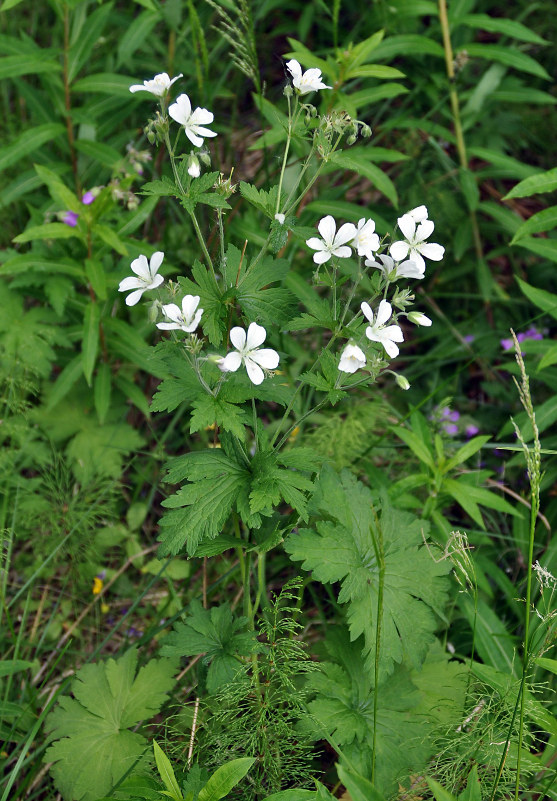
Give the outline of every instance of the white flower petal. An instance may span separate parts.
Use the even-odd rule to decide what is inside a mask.
[[[399,349],[397,345],[393,342],[389,340],[380,341],[388,355],[392,358],[396,358],[399,353]]]
[[[414,261],[406,260],[397,266],[397,277],[403,277],[417,279],[422,279],[424,276],[424,268],[420,268]]]
[[[321,251],[325,249],[324,241],[316,237],[312,237],[306,241],[306,245],[312,249]]]
[[[400,261],[404,260],[407,256],[409,251],[409,246],[407,242],[402,241],[398,241],[391,244],[389,251],[392,257],[396,261]]]
[[[356,226],[352,223],[344,223],[340,228],[334,238],[334,243],[335,247],[342,245],[354,239],[356,235],[357,231]]]
[[[435,226],[432,220],[426,220],[419,223],[416,230],[415,237],[415,242],[422,242],[428,238],[433,233]]]
[[[404,341],[402,329],[397,325],[391,325],[381,329],[381,334],[382,338],[392,340],[396,342],[400,342]]]
[[[301,78],[302,74],[302,69],[300,64],[297,60],[293,59],[286,63],[286,66],[290,73],[293,78]]]
[[[380,303],[378,308],[376,320],[376,326],[382,326],[391,318],[392,312],[391,304],[387,301],[383,299]]]
[[[141,288],[127,296],[125,301],[127,306],[132,306],[137,304],[141,298],[143,293],[144,293],[145,289]]]
[[[373,323],[373,313],[371,309],[371,308],[367,302],[362,302],[361,305],[361,309],[365,317],[367,318],[370,323]]]
[[[406,213],[413,218],[416,223],[422,222],[427,219],[428,215],[428,211],[426,205],[422,205],[415,208]]]
[[[261,384],[264,379],[264,373],[260,366],[253,361],[250,357],[246,357],[245,361],[245,365],[248,376],[253,384],[257,385]]]
[[[352,254],[352,249],[348,246],[344,245],[340,247],[336,247],[332,251],[332,255],[336,256],[340,258],[349,258]]]
[[[270,370],[274,369],[278,366],[280,358],[278,353],[272,349],[268,348],[266,349],[262,349],[254,350],[250,353],[248,358],[260,365],[260,366]]]
[[[180,309],[176,304],[166,304],[168,305],[163,305],[162,309],[164,316],[176,323],[180,321],[182,316]]]
[[[204,142],[202,138],[194,133],[192,131],[189,127],[185,126],[185,134],[195,147],[202,147]]]
[[[164,282],[164,278],[161,274],[156,274],[154,278],[145,288],[147,290],[153,289],[159,286]]]
[[[331,215],[328,215],[321,219],[318,224],[318,229],[324,241],[329,248],[332,246],[336,230],[336,223],[334,219]]]
[[[240,351],[244,350],[246,342],[246,333],[244,329],[240,327],[233,327],[230,332],[230,340],[234,346],[236,348]]]
[[[415,263],[418,268],[425,272],[425,262],[420,252],[423,247],[428,245],[420,244],[410,248],[409,253],[409,259]]]
[[[173,330],[180,329],[181,327],[178,323],[166,322],[161,322],[156,324],[158,329],[165,330]]]
[[[151,277],[149,271],[149,264],[145,255],[140,255],[137,259],[133,260],[130,266],[132,271],[142,279],[147,282]]]
[[[313,261],[319,265],[324,263],[331,258],[331,254],[328,250],[324,250],[313,255]]]
[[[145,282],[139,278],[133,277],[127,277],[120,282],[119,286],[118,291],[129,291],[130,289],[145,288]]]
[[[200,300],[200,296],[193,296],[188,294],[184,296],[181,303],[183,315],[186,320],[190,320],[192,319],[199,304]]]
[[[397,219],[399,228],[406,239],[411,241],[414,237],[416,229],[416,223],[412,217],[408,213]]]
[[[214,120],[214,114],[205,108],[197,107],[190,116],[189,121],[191,125],[204,125],[212,123]]]
[[[242,362],[242,357],[238,351],[231,351],[220,363],[220,369],[225,371],[229,371],[234,372],[238,370]]]
[[[161,265],[164,258],[164,252],[158,251],[151,256],[150,262],[150,269],[151,277],[155,278],[154,277]]]
[[[247,333],[246,344],[246,350],[251,351],[259,347],[266,340],[266,329],[253,321],[249,326]]]
[[[422,255],[431,260],[438,261],[443,259],[445,248],[439,244],[433,243],[423,243],[418,247]]]

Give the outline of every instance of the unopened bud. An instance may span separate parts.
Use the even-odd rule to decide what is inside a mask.
[[[413,311],[408,313],[407,317],[409,321],[419,326],[424,326],[428,327],[432,325],[432,320],[422,313],[417,311]]]
[[[200,167],[199,160],[196,155],[193,154],[189,156],[189,161],[187,171],[189,175],[193,178],[199,178],[201,171]]]
[[[366,124],[362,124],[361,129],[361,134],[364,138],[368,138],[372,136],[372,131],[370,126]]]
[[[408,390],[410,388],[410,384],[408,380],[403,376],[399,374],[397,374],[395,379],[397,384],[400,388],[404,390]]]
[[[357,137],[353,134],[351,134],[347,139],[347,144],[349,145],[353,145],[356,141]]]

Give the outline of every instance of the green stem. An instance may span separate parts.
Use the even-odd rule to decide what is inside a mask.
[[[64,29],[63,72],[65,113],[67,136],[76,192],[79,198],[81,194],[81,188],[78,174],[77,159],[75,148],[73,126],[71,116],[70,82],[69,79],[69,12],[68,5],[64,3],[64,15],[63,19]]]
[[[377,532],[377,536],[372,537],[375,556],[379,570],[379,578],[376,617],[376,635],[374,669],[374,708],[371,781],[373,785],[375,778],[377,726],[379,673],[379,664],[381,637],[381,629],[383,609],[385,566],[382,529],[380,524],[376,517],[374,527]]]
[[[454,57],[450,37],[450,30],[447,12],[446,0],[438,0],[439,16],[442,33],[447,75],[449,79],[450,85],[449,93],[453,117],[457,148],[461,165],[466,168],[468,167],[468,162],[461,121],[458,94],[456,88],[454,64]]]
[[[276,207],[275,212],[276,214],[280,212],[280,206],[282,185],[287,162],[288,155],[292,136],[293,124],[293,116],[291,109],[291,103],[290,96],[287,94],[288,110],[288,134],[281,169],[279,180]],[[295,104],[294,115],[296,113],[298,102],[298,97],[296,97]]]

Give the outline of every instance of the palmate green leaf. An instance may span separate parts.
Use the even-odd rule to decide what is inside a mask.
[[[288,289],[282,288],[269,287],[268,285],[285,279],[288,274],[290,267],[288,261],[267,256],[252,269],[248,269],[240,278],[236,290],[236,300],[249,321],[261,321],[266,325],[276,324],[281,325],[291,318],[294,311],[294,299]]]
[[[382,626],[379,661],[382,676],[392,672],[396,663],[404,662],[417,668],[423,662],[437,624],[435,614],[442,615],[446,599],[447,583],[444,577],[451,569],[445,561],[435,562],[423,539],[429,528],[428,524],[407,513],[393,509],[384,503],[379,517],[374,508],[370,491],[347,470],[339,475],[326,465],[321,473],[309,508],[316,520],[314,529],[303,529],[286,539],[285,548],[293,560],[302,561],[304,570],[311,570],[315,578],[323,583],[342,582],[338,602],[348,604],[347,616],[352,638],[364,634],[364,655],[369,668],[374,664],[380,575],[380,562],[384,560]]]
[[[320,670],[310,675],[308,684],[315,693],[315,699],[307,704],[315,725],[315,736],[321,739],[324,730],[337,742],[352,764],[357,764],[364,775],[370,776],[370,761],[373,744],[374,706],[373,672],[365,666],[361,653],[361,642],[350,642],[341,630],[327,640],[327,646],[338,663],[326,662],[320,664]],[[405,777],[412,770],[420,770],[427,758],[429,750],[427,739],[429,727],[424,717],[412,714],[420,700],[420,694],[406,669],[399,666],[384,684],[379,687],[377,701],[376,752],[375,790],[388,796],[396,790],[398,780]]]
[[[275,213],[278,189],[277,185],[268,190],[258,189],[254,186],[245,182],[240,182],[240,193],[249,203],[257,208],[272,219]]]
[[[259,450],[252,459],[251,468],[253,476],[249,498],[250,502],[250,509],[252,513],[262,513],[267,516],[272,513],[272,508],[284,501],[295,509],[303,520],[307,521],[307,493],[313,489],[313,482],[300,472],[280,466],[281,462],[288,461],[288,457],[284,460],[274,452]],[[317,466],[310,471],[314,472]]]
[[[67,448],[67,453],[72,463],[74,472],[80,481],[85,483],[97,476],[103,477],[120,478],[122,471],[123,463],[130,453],[134,453],[144,444],[144,440],[135,428],[126,423],[112,423],[100,426],[94,418],[72,439]]]
[[[192,405],[192,412],[190,422],[190,433],[196,432],[214,424],[238,437],[239,440],[244,440],[245,436],[244,426],[251,421],[251,415],[247,415],[246,411],[240,407],[223,399],[220,393],[217,397],[204,393]]]
[[[55,742],[45,752],[45,761],[54,763],[51,772],[58,789],[66,799],[74,801],[94,801],[107,794],[129,769],[143,757],[147,742],[143,736],[128,729],[154,716],[166,700],[174,682],[175,664],[168,660],[150,660],[136,675],[137,652],[132,648],[120,659],[84,666],[77,674],[72,684],[73,698],[63,697],[58,706],[47,719],[46,726]]]
[[[249,655],[257,649],[257,643],[254,632],[247,631],[247,618],[233,616],[228,603],[209,609],[204,609],[198,600],[193,600],[189,608],[189,612],[185,622],[177,621],[172,632],[163,639],[161,654],[168,657],[179,657],[205,654],[204,663],[209,665],[207,677],[207,688],[210,693],[215,693],[232,680],[243,664],[236,657]]]
[[[178,281],[187,294],[198,295],[200,299],[200,307],[204,310],[201,324],[205,334],[213,345],[220,345],[223,339],[227,323],[228,308],[220,288],[209,271],[196,259],[192,268],[192,279],[179,276]]]
[[[177,493],[163,502],[163,506],[174,510],[165,514],[160,521],[161,551],[163,555],[176,554],[186,545],[188,554],[193,555],[198,544],[207,539],[214,539],[219,535],[235,504],[240,503],[246,508],[251,476],[247,465],[243,465],[223,451],[216,449],[187,454],[170,462],[167,482],[174,483],[186,479],[190,482]],[[260,523],[260,518],[248,521],[257,527]]]

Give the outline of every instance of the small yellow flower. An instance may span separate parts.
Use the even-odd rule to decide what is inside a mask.
[[[104,584],[103,580],[97,576],[95,576],[93,580],[92,595],[96,595],[100,594],[103,588]]]
[[[292,431],[289,437],[288,436],[288,441],[291,442],[295,441],[300,431],[300,427],[296,426]]]
[[[109,612],[110,608],[110,607],[108,604],[104,603],[102,603],[100,608],[102,614],[106,614]]]

